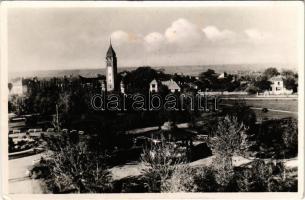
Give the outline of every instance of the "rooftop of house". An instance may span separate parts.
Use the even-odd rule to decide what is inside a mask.
[[[272,82],[283,81],[283,77],[280,75],[272,77],[268,80]]]
[[[160,81],[160,80],[153,79],[150,83],[151,84],[161,84],[167,86],[169,88],[175,89],[179,89],[181,87],[172,79],[164,81]]]

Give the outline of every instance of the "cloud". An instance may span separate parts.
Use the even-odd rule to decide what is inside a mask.
[[[121,45],[127,43],[134,43],[141,42],[142,38],[141,35],[136,34],[132,33],[128,33],[124,31],[120,30],[116,31],[111,34],[111,39],[115,44],[116,45]]]
[[[246,29],[244,32],[248,38],[250,40],[254,42],[259,42],[267,40],[265,39],[270,39],[272,35],[271,34],[266,32],[262,32],[256,29]]]
[[[171,23],[169,27],[165,28],[164,33],[155,31],[144,35],[141,33],[132,33],[121,30],[114,31],[111,35],[111,38],[115,46],[122,46],[121,50],[123,51],[130,52],[130,48],[136,51],[143,51],[143,49],[149,52],[153,52],[166,50],[166,53],[189,52],[196,50],[197,51],[207,48],[211,49],[214,48],[221,48],[225,49],[230,48],[246,48],[250,45],[255,44],[260,44],[273,41],[273,39],[269,33],[253,28],[237,32],[227,29],[220,29],[219,27],[212,25],[201,27],[183,18],[179,18]]]
[[[142,43],[146,49],[146,50],[151,51],[159,50],[162,46],[174,44],[175,45],[183,46],[187,47],[191,47],[198,44],[204,37],[202,32],[199,27],[187,20],[182,18],[181,18],[172,22],[172,23],[169,27],[165,29],[164,34],[157,32],[152,32],[143,37],[141,34],[136,34],[130,33],[120,30],[115,31],[110,35],[113,41],[116,45],[120,45],[134,43]]]
[[[170,27],[165,30],[165,36],[167,40],[169,43],[173,43],[187,45],[192,45],[196,43],[202,39],[202,35],[200,29],[194,24],[185,19],[181,18],[172,23]]]
[[[164,36],[161,33],[157,32],[153,32],[149,34],[144,37],[145,47],[146,45],[147,50],[151,51],[158,50],[161,48],[161,47],[165,42],[166,41]]]
[[[204,28],[203,27],[202,31],[209,40],[213,41],[224,40],[228,40],[233,39],[237,36],[236,35],[233,31],[227,30],[226,29],[221,31],[217,27],[213,26],[208,26]]]

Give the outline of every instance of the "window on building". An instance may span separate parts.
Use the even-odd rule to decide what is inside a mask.
[[[152,88],[155,88],[156,85],[154,84],[152,84]]]
[[[281,87],[276,87],[276,91],[280,91],[281,89]]]
[[[280,85],[280,82],[278,82],[278,85]]]

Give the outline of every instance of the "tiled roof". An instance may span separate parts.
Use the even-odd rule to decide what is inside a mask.
[[[167,86],[168,88],[175,89],[180,89],[180,88],[176,82],[171,79],[172,80],[167,81],[163,81],[161,82],[162,84]]]

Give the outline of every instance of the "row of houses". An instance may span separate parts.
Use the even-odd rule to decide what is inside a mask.
[[[290,89],[285,88],[284,83],[284,79],[281,75],[270,78],[269,80],[271,83],[271,90],[267,91],[264,92],[265,95],[289,95],[293,93],[293,90],[288,90]],[[155,80],[152,80],[149,86],[149,91],[152,92],[159,92],[159,91],[162,86],[166,86],[169,90],[169,91],[173,93],[182,91],[181,90],[181,86],[179,86],[179,84],[172,79],[166,81],[162,81],[154,79]],[[224,78],[225,78],[226,74],[227,73],[223,73],[218,76],[219,79]],[[194,84],[190,83],[191,86],[194,86],[191,88],[197,89],[197,86]],[[223,94],[223,93],[224,92],[220,93]]]
[[[180,82],[178,83],[172,79],[166,80],[160,80],[154,79],[150,82],[149,87],[149,92],[159,92],[164,86],[168,88],[169,91],[173,93],[180,92],[182,91],[182,85]],[[286,88],[285,89],[284,83],[284,79],[281,75],[270,78],[269,80],[271,83],[271,89],[270,91],[266,91],[265,90],[264,95],[289,95],[293,93],[293,91]],[[19,78],[12,81],[11,82],[9,86],[9,96],[17,95],[20,96],[24,95],[27,91],[27,83],[21,78]],[[120,92],[125,94],[126,90],[125,86],[123,82],[123,80],[120,84]],[[80,76],[79,78],[81,83],[83,84],[80,85],[84,85],[88,83],[88,78],[85,78]],[[101,79],[97,81],[101,82],[101,87],[104,92],[106,90],[105,81]],[[188,87],[195,89],[198,89],[198,86],[194,83],[188,83]],[[226,73],[223,73],[218,76],[219,79],[224,78],[226,77]],[[37,83],[37,78],[33,78],[34,83],[36,81]]]

